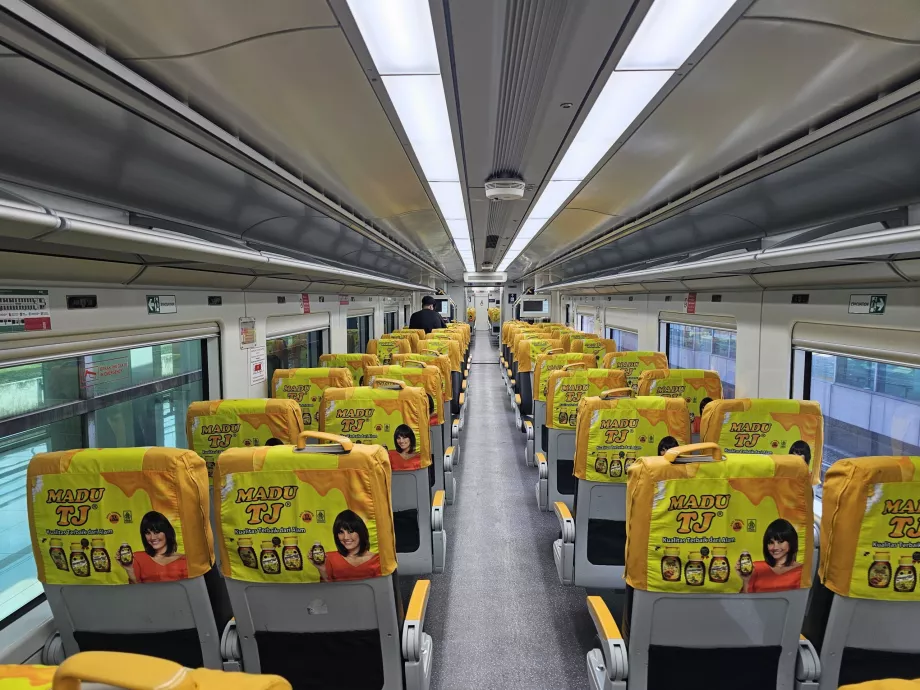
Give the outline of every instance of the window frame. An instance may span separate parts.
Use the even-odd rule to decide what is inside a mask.
[[[358,320],[358,348],[357,353],[366,353],[368,342],[374,338],[374,316],[373,311],[361,311],[353,313],[349,312],[346,317],[346,351],[347,349],[347,331],[350,330],[348,322],[352,319]],[[366,325],[366,331],[362,341],[362,323]]]
[[[615,326],[611,326],[604,324],[604,335],[605,339],[614,340],[617,346],[617,351],[639,351],[639,346],[638,341],[639,335],[638,330],[621,328]],[[615,333],[627,334],[634,335],[636,339],[636,346],[635,350],[622,350],[620,344],[617,340]]]
[[[724,331],[734,336],[735,350],[733,361],[735,368],[735,380],[731,382],[722,379],[723,391],[724,395],[726,385],[731,386],[731,395],[725,398],[734,398],[737,394],[737,327],[732,319],[724,317],[711,317],[691,315],[667,314],[663,312],[659,318],[659,343],[660,351],[665,353],[670,368],[679,369],[684,368],[675,365],[671,352],[671,325],[711,330],[713,334],[710,344],[709,355],[722,357],[727,360],[732,358],[714,352],[713,347],[715,340],[715,331]],[[680,318],[680,316],[687,316],[690,318]]]

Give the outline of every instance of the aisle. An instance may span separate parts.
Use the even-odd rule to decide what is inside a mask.
[[[585,655],[594,642],[594,630],[586,610],[584,589],[562,586],[558,581],[552,556],[552,542],[558,535],[558,523],[554,515],[537,511],[534,490],[537,473],[524,464],[524,436],[517,430],[499,369],[497,349],[491,344],[486,333],[477,334],[470,377],[471,404],[466,416],[458,501],[447,510],[448,572],[433,579],[426,627],[434,639],[435,653],[432,689],[453,690],[501,688],[554,689],[587,687]]]

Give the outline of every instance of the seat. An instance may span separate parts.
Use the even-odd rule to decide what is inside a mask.
[[[615,341],[611,339],[591,338],[584,338],[571,340],[571,347],[570,352],[575,353],[586,353],[595,355],[599,362],[603,362],[606,356],[617,352],[617,347]]]
[[[560,348],[546,351],[537,356],[533,374],[533,419],[524,421],[527,443],[525,455],[525,461],[528,466],[535,466],[535,452],[546,452],[545,412],[547,379],[550,373],[559,369],[568,364],[581,363],[587,368],[595,368],[597,363],[594,356],[581,353],[563,353]]]
[[[410,358],[401,365],[392,365],[367,368],[366,375],[369,385],[373,386],[377,377],[401,380],[412,386],[420,387],[425,390],[428,402],[432,463],[434,470],[434,480],[432,491],[444,490],[447,503],[452,505],[456,496],[457,484],[455,471],[459,456],[456,448],[444,445],[444,426],[446,422],[443,387],[439,367],[414,359]]]
[[[215,498],[221,500],[216,536],[235,618],[224,637],[224,647],[247,673],[272,673],[282,676],[299,689],[351,687],[419,690],[429,687],[432,657],[432,640],[423,630],[430,581],[417,581],[405,616],[399,598],[390,465],[387,453],[379,444],[357,444],[343,437],[308,430],[294,446],[236,449],[221,454],[215,475]],[[368,392],[370,389],[326,389],[326,396],[343,390]],[[322,444],[306,445],[307,439],[318,439]]]
[[[468,376],[469,354],[468,341],[465,331],[447,327],[442,329],[433,329],[428,335],[426,340],[454,340],[459,345],[460,367],[460,371],[464,381]]]
[[[813,502],[809,471],[797,456],[724,455],[715,444],[698,444],[669,450],[664,457],[644,457],[633,466],[627,485],[626,591],[622,633],[601,597],[589,597],[588,606],[602,646],[587,653],[589,684],[594,690],[704,686],[713,689],[790,690],[795,687],[797,667],[814,671],[812,650],[800,635],[812,578]],[[688,668],[703,670],[704,678],[692,671]]]
[[[285,398],[293,400],[299,404],[302,412],[304,430],[318,430],[322,392],[329,387],[351,387],[355,385],[349,369],[317,367],[315,368],[281,369],[274,371],[270,390],[273,398]]]
[[[516,382],[516,394],[514,398],[514,405],[516,413],[516,422],[519,429],[525,433],[524,421],[529,420],[532,424],[534,392],[533,385],[534,380],[533,373],[536,358],[540,354],[551,351],[561,351],[561,342],[540,337],[538,338],[523,338],[518,341],[515,361],[514,378]]]
[[[463,404],[465,400],[465,390],[463,386],[462,361],[459,341],[448,338],[435,339],[430,337],[420,343],[421,354],[428,354],[447,355],[450,361],[451,373],[451,387],[453,395],[451,406],[452,416],[460,418],[460,428],[464,419],[461,417]]]
[[[561,339],[563,348],[566,352],[571,352],[574,341],[588,339],[599,339],[598,336],[592,333],[586,333],[578,331],[570,331],[564,334],[563,334]]]
[[[582,363],[573,363],[564,366],[561,370],[551,372],[548,378],[546,398],[546,452],[535,455],[538,469],[538,481],[536,485],[537,504],[541,511],[549,511],[558,500],[572,508],[575,491],[574,466],[576,421],[579,403],[583,398],[599,396],[606,397],[629,391],[625,386],[625,376],[618,370],[592,368],[587,370]]]
[[[424,331],[422,330],[420,335],[418,331],[422,329],[399,329],[392,331],[389,335],[392,337],[404,336],[409,340],[412,353],[419,353],[418,344],[424,335]]]
[[[846,684],[886,678],[920,679],[920,592],[917,588],[918,515],[920,511],[920,456],[880,456],[837,460],[826,472],[823,487],[821,523],[821,557],[816,584],[804,629],[805,635],[820,654],[820,678],[817,686],[823,690]]]
[[[428,419],[428,398],[423,388],[410,387],[403,381],[378,377],[372,387],[325,389],[323,401],[324,414],[321,420],[321,431],[350,438],[355,444],[381,445],[388,451],[393,471],[392,482],[392,499],[396,537],[400,573],[417,575],[443,571],[446,560],[446,535],[443,528],[444,493],[435,491],[432,497],[429,469],[432,463]],[[406,450],[399,446],[403,438],[408,441]]]
[[[690,415],[691,431],[697,440],[699,435],[702,411],[710,401],[722,398],[722,387],[719,375],[715,371],[695,369],[675,369],[654,369],[643,371],[640,375],[638,383],[638,396],[654,395],[668,397],[682,397],[687,401]]]
[[[339,368],[343,367],[348,368],[351,372],[354,382],[359,386],[363,385],[364,381],[364,369],[369,366],[379,366],[380,362],[376,355],[356,353],[347,353],[343,354],[324,354],[319,357],[321,367]]]
[[[448,355],[440,355],[434,350],[428,350],[423,353],[410,355],[396,354],[393,358],[394,364],[404,365],[410,360],[436,366],[440,372],[445,404],[444,409],[445,423],[443,427],[443,440],[444,448],[453,445],[457,454],[454,462],[459,462],[460,443],[459,434],[459,419],[452,414],[451,405],[453,398],[453,388],[450,359]]]
[[[799,401],[784,399],[730,399],[726,400],[714,400],[705,407],[700,426],[700,441],[717,443],[724,453],[752,453],[757,454],[788,453],[802,456],[812,472],[813,483],[817,484],[820,480],[824,443],[824,421],[819,402],[812,401]]]
[[[382,365],[387,365],[391,363],[392,355],[397,353],[406,354],[412,353],[411,341],[407,335],[405,338],[393,336],[395,337],[382,336],[381,338],[369,340],[367,346],[367,354],[376,356]]]
[[[668,369],[668,362],[667,357],[664,353],[652,351],[623,351],[608,353],[603,359],[603,367],[623,370],[626,374],[628,385],[638,392],[638,383],[641,373],[650,369]]]
[[[632,397],[631,388],[582,399],[577,412],[574,464],[574,504],[560,501],[551,504],[560,524],[562,537],[554,542],[553,554],[561,583],[599,589],[624,589],[622,578],[625,558],[627,504],[626,499],[629,470],[636,458],[661,454],[669,447],[687,443],[690,437],[687,404],[682,398]]]
[[[210,477],[219,454],[226,448],[263,445],[273,437],[285,443],[293,443],[304,428],[301,407],[295,400],[281,398],[196,401],[189,406],[186,416],[186,440],[188,446],[204,459]]]
[[[543,340],[543,334],[541,329],[530,326],[516,329],[512,335],[510,348],[511,354],[507,369],[506,384],[510,402],[513,410],[517,408],[515,396],[520,394],[520,386],[516,378],[519,366],[518,361],[519,348],[521,341],[533,339],[538,340]]]
[[[36,568],[55,621],[65,656],[91,650],[143,652],[194,667],[221,668],[220,631],[230,614],[213,609],[211,596],[219,604],[220,579],[216,571],[210,574],[214,559],[205,461],[191,450],[154,447],[71,450],[37,454],[30,461],[27,472],[29,528]]]

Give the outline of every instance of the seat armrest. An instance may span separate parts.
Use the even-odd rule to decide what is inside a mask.
[[[621,682],[627,679],[628,673],[627,648],[617,625],[605,602],[598,596],[588,596],[587,601],[589,612],[594,623],[600,643],[606,667],[607,678],[612,682]]]
[[[559,522],[563,543],[574,543],[575,539],[575,524],[574,519],[567,505],[563,502],[558,501],[554,503],[553,508]],[[537,456],[543,456],[539,452]]]
[[[403,627],[402,646],[403,660],[408,661],[420,661],[422,648],[424,622],[430,593],[430,580],[421,579],[416,582],[409,602]]]
[[[820,657],[813,646],[804,635],[800,635],[799,646],[796,662],[796,679],[801,682],[814,682],[820,680],[821,670]]]
[[[509,368],[507,368],[507,375],[509,379],[513,377],[513,374],[511,369]]]
[[[459,398],[458,401],[460,406],[463,406],[465,401],[465,394],[466,393],[462,392],[459,394]]]
[[[461,389],[462,391],[466,391],[467,387],[467,380],[463,380],[461,385]]]
[[[443,468],[445,472],[451,472],[453,469],[453,460],[455,451],[454,446],[449,446],[445,451],[444,455],[443,464]]]
[[[524,428],[528,441],[534,440],[534,431],[533,422],[530,420],[524,420]]]
[[[522,403],[521,395],[519,394],[515,394],[514,399],[516,405],[520,407]]]
[[[443,530],[444,522],[443,517],[445,501],[445,490],[439,490],[435,492],[432,501],[431,525],[432,531],[439,531]]]

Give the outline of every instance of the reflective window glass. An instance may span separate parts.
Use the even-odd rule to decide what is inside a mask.
[[[638,351],[638,333],[632,331],[624,330],[608,327],[606,330],[606,338],[611,339],[616,343],[617,351]]]
[[[735,398],[736,331],[691,325],[667,323],[667,354],[670,368],[714,370],[720,375],[723,388],[723,398]]]

